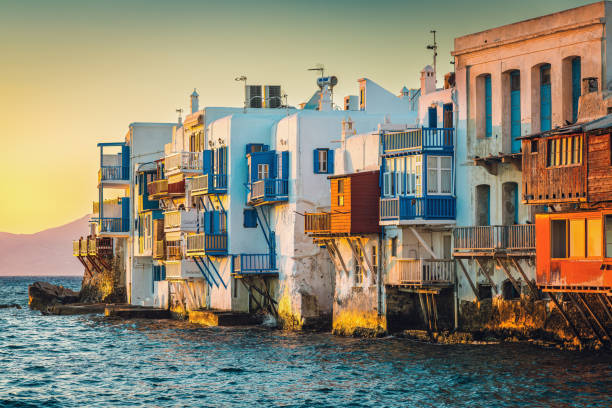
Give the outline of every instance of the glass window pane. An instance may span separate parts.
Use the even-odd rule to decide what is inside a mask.
[[[571,219],[570,222],[570,228],[569,232],[570,242],[569,240],[570,248],[570,257],[574,257],[585,258],[585,219]]]
[[[451,192],[451,182],[452,184],[451,170],[442,170],[441,177],[441,193],[450,194]]]
[[[601,219],[587,219],[587,257],[601,257],[602,253],[602,224]]]
[[[605,257],[608,258],[612,258],[612,215],[606,215],[605,218],[605,229],[604,233],[605,237],[605,250],[606,248]]]
[[[551,220],[551,246],[552,252],[551,254],[552,258],[566,258],[567,237],[567,233],[566,229],[567,227],[566,220]]]
[[[427,191],[430,193],[437,193],[438,191],[438,171],[435,169],[429,169],[427,177],[428,177],[427,182]]]
[[[445,156],[441,158],[442,162],[441,164],[441,168],[446,169],[450,169],[451,167],[451,158],[447,156]]]

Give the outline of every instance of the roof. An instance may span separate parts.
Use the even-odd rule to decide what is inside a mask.
[[[377,174],[379,173],[379,170],[368,170],[370,171],[365,171],[352,173],[335,175],[328,176],[327,178],[330,179],[344,178],[351,177],[366,175]]]
[[[535,133],[521,137],[520,139],[530,139],[543,137],[547,137],[564,134],[579,133],[590,132],[602,129],[611,128],[612,126],[612,113],[592,121],[569,125],[544,132]]]

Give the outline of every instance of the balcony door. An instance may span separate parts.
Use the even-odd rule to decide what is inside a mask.
[[[540,131],[547,131],[551,129],[551,81],[551,68],[550,64],[545,64],[540,67]]]

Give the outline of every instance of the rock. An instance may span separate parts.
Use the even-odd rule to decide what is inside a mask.
[[[37,281],[28,287],[29,301],[29,308],[46,312],[48,306],[59,304],[64,304],[75,303],[79,301],[79,293],[63,287],[44,282]]]
[[[0,304],[0,309],[11,308],[21,309],[21,306],[18,304]]]

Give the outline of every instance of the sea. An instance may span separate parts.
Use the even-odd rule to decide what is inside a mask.
[[[294,333],[264,327],[218,328],[198,327],[185,322],[164,320],[109,321],[99,316],[46,316],[27,308],[27,286],[38,279],[78,290],[81,279],[56,277],[0,277],[0,304],[17,303],[23,308],[0,309],[0,407],[217,407],[234,406],[269,407],[612,407],[612,355],[607,352],[578,352],[544,348],[529,344],[459,345],[434,345],[391,336],[378,339],[343,338],[326,333]]]

